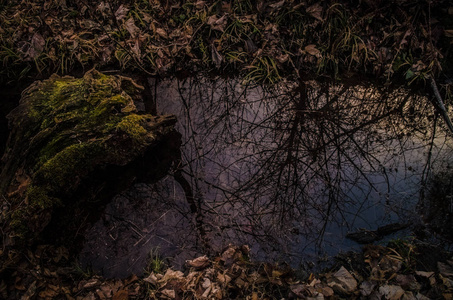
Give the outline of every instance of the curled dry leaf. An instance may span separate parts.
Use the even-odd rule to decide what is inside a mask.
[[[197,258],[193,260],[187,260],[186,263],[188,266],[200,269],[207,267],[209,264],[209,260],[207,256],[206,255]]]

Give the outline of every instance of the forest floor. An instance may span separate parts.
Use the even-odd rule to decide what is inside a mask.
[[[53,73],[65,75],[96,68],[104,71],[133,72],[145,76],[168,76],[183,72],[214,72],[218,74],[239,74],[247,83],[272,84],[284,78],[298,78],[305,72],[337,80],[354,72],[387,81],[424,84],[431,75],[440,78],[440,90],[446,101],[452,97],[452,82],[448,75],[451,71],[453,28],[453,8],[448,1],[415,2],[411,1],[362,1],[316,2],[283,1],[161,1],[76,1],[52,0],[40,1],[5,1],[0,1],[0,82],[3,87],[44,78]],[[340,256],[330,270],[318,274],[250,260],[248,246],[230,246],[216,257],[200,257],[188,262],[184,272],[170,269],[157,257],[152,258],[144,276],[121,279],[106,279],[76,265],[66,248],[53,245],[42,245],[24,252],[17,268],[0,280],[0,298],[9,299],[302,299],[453,299],[453,255],[422,243],[397,241],[386,246],[366,245],[361,253],[350,253]]]
[[[250,260],[248,246],[230,246],[217,256],[210,258],[203,256],[187,261],[184,272],[168,268],[160,257],[152,257],[143,275],[139,277],[133,275],[124,279],[106,279],[70,263],[68,251],[64,247],[41,246],[34,252],[30,251],[25,255],[18,269],[13,273],[11,278],[2,280],[0,286],[0,296],[4,299],[117,299],[296,299],[453,299],[453,258],[452,254],[425,243],[396,240],[386,246],[366,245],[361,253],[351,252],[337,256],[333,266],[321,273],[312,273],[306,270],[296,270],[284,265],[254,262]]]

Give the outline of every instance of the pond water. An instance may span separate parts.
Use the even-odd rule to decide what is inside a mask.
[[[193,77],[182,80],[168,79],[157,83],[153,81],[157,113],[174,114],[178,119],[177,129],[182,135],[181,159],[170,174],[155,184],[138,184],[116,197],[106,209],[103,218],[86,232],[84,247],[80,255],[81,262],[110,277],[122,277],[143,272],[150,252],[158,252],[176,268],[182,268],[185,261],[204,253],[215,254],[230,243],[238,245],[247,244],[251,249],[251,259],[288,263],[294,267],[320,263],[339,253],[358,248],[359,244],[346,238],[346,234],[362,228],[370,230],[396,222],[412,226],[386,238],[409,235],[413,226],[422,222],[416,208],[426,184],[433,172],[448,170],[453,163],[453,146],[441,119],[436,117],[433,106],[426,97],[414,95],[403,89],[391,90],[374,86],[320,83],[315,81],[285,82],[270,90],[260,87],[245,86],[235,79],[210,79]]]

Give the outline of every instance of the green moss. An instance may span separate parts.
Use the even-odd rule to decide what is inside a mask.
[[[79,176],[84,175],[90,171],[94,162],[99,159],[99,155],[102,155],[102,147],[97,143],[82,143],[69,146],[59,152],[53,157],[45,162],[35,174],[35,179],[39,182],[48,186],[50,191],[56,192],[65,189],[70,190],[70,188],[76,184]]]
[[[7,154],[11,160],[24,161],[23,165],[18,167],[26,170],[32,179],[27,189],[25,203],[22,198],[17,200],[17,209],[11,216],[11,226],[18,236],[29,236],[26,232],[39,232],[41,214],[52,210],[56,205],[64,205],[90,173],[109,164],[125,165],[141,154],[156,139],[151,131],[154,118],[149,115],[138,115],[133,99],[140,96],[141,87],[129,79],[119,76],[108,76],[95,71],[89,71],[83,78],[77,79],[69,77],[52,76],[49,80],[34,84],[23,93],[20,106],[11,113],[10,120],[15,127],[13,140],[17,141]],[[122,86],[127,87],[127,91],[123,90]]]
[[[144,120],[146,119],[146,116],[142,115],[132,114],[125,117],[118,123],[117,128],[119,130],[124,132],[131,137],[134,142],[139,143],[143,143],[146,136],[147,136],[148,132],[142,125]]]

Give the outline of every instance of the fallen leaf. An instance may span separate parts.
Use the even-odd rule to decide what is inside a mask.
[[[323,19],[322,14],[323,9],[321,5],[318,3],[317,3],[313,5],[309,7],[308,7],[306,11],[313,17],[319,20],[320,21],[324,21],[324,17]]]
[[[38,33],[36,31],[33,36],[31,40],[31,46],[28,50],[26,54],[28,54],[26,55],[32,59],[33,59],[39,56],[42,52],[44,48],[45,42],[44,38]]]
[[[215,15],[213,15],[209,17],[207,21],[207,24],[211,26],[211,29],[216,30],[223,32],[224,32],[226,25],[227,22],[226,15],[223,15],[223,16],[219,18]]]
[[[174,271],[170,269],[168,269],[164,275],[162,279],[159,280],[160,283],[165,283],[169,281],[170,280],[176,279],[177,280],[183,280],[184,278],[184,274],[180,271]]]
[[[157,34],[163,38],[168,39],[168,35],[166,31],[164,29],[160,28],[156,28],[155,30]]]
[[[112,300],[125,300],[129,299],[128,291],[123,289],[121,290],[120,290],[114,294]]]
[[[282,1],[277,2],[273,4],[271,4],[268,6],[274,9],[278,9],[277,10],[281,8],[284,5],[285,1],[286,0],[282,0]]]
[[[314,56],[318,58],[322,57],[321,53],[316,47],[316,45],[310,44],[311,45],[307,45],[304,50],[309,54]]]
[[[138,33],[139,35],[140,30],[135,24],[134,20],[131,16],[125,23],[124,25],[126,29],[130,34],[132,37],[133,38],[137,37]]]
[[[153,271],[149,276],[143,279],[146,282],[150,283],[154,285],[157,285],[158,280],[155,274],[154,273]]]
[[[168,298],[173,299],[177,296],[176,295],[175,290],[165,289],[161,291],[162,294]]]
[[[187,260],[186,263],[188,266],[200,269],[207,267],[209,264],[209,260],[207,256],[206,255],[197,258],[193,260]]]
[[[373,291],[376,286],[376,284],[370,281],[365,281],[361,283],[360,287],[360,291],[363,297],[364,296],[369,296]]]
[[[100,284],[100,281],[96,278],[92,278],[83,285],[82,289],[86,289],[91,288]]]
[[[336,273],[332,275],[332,277],[328,279],[328,284],[333,290],[343,294],[347,294],[351,293],[355,291],[357,287],[357,282],[347,269],[342,266]]]
[[[129,11],[129,9],[122,4],[121,4],[115,13],[115,16],[118,21],[124,19]]]
[[[385,299],[392,300],[396,300],[400,299],[405,292],[404,291],[400,286],[392,285],[386,285],[379,287],[379,291],[378,289],[380,295],[385,297]]]
[[[437,265],[440,273],[444,276],[453,276],[453,268],[447,264],[440,262],[438,262]]]
[[[212,59],[215,64],[217,68],[220,68],[221,64],[223,60],[223,59],[222,55],[219,53],[214,45],[212,45],[212,51],[211,53]]]

